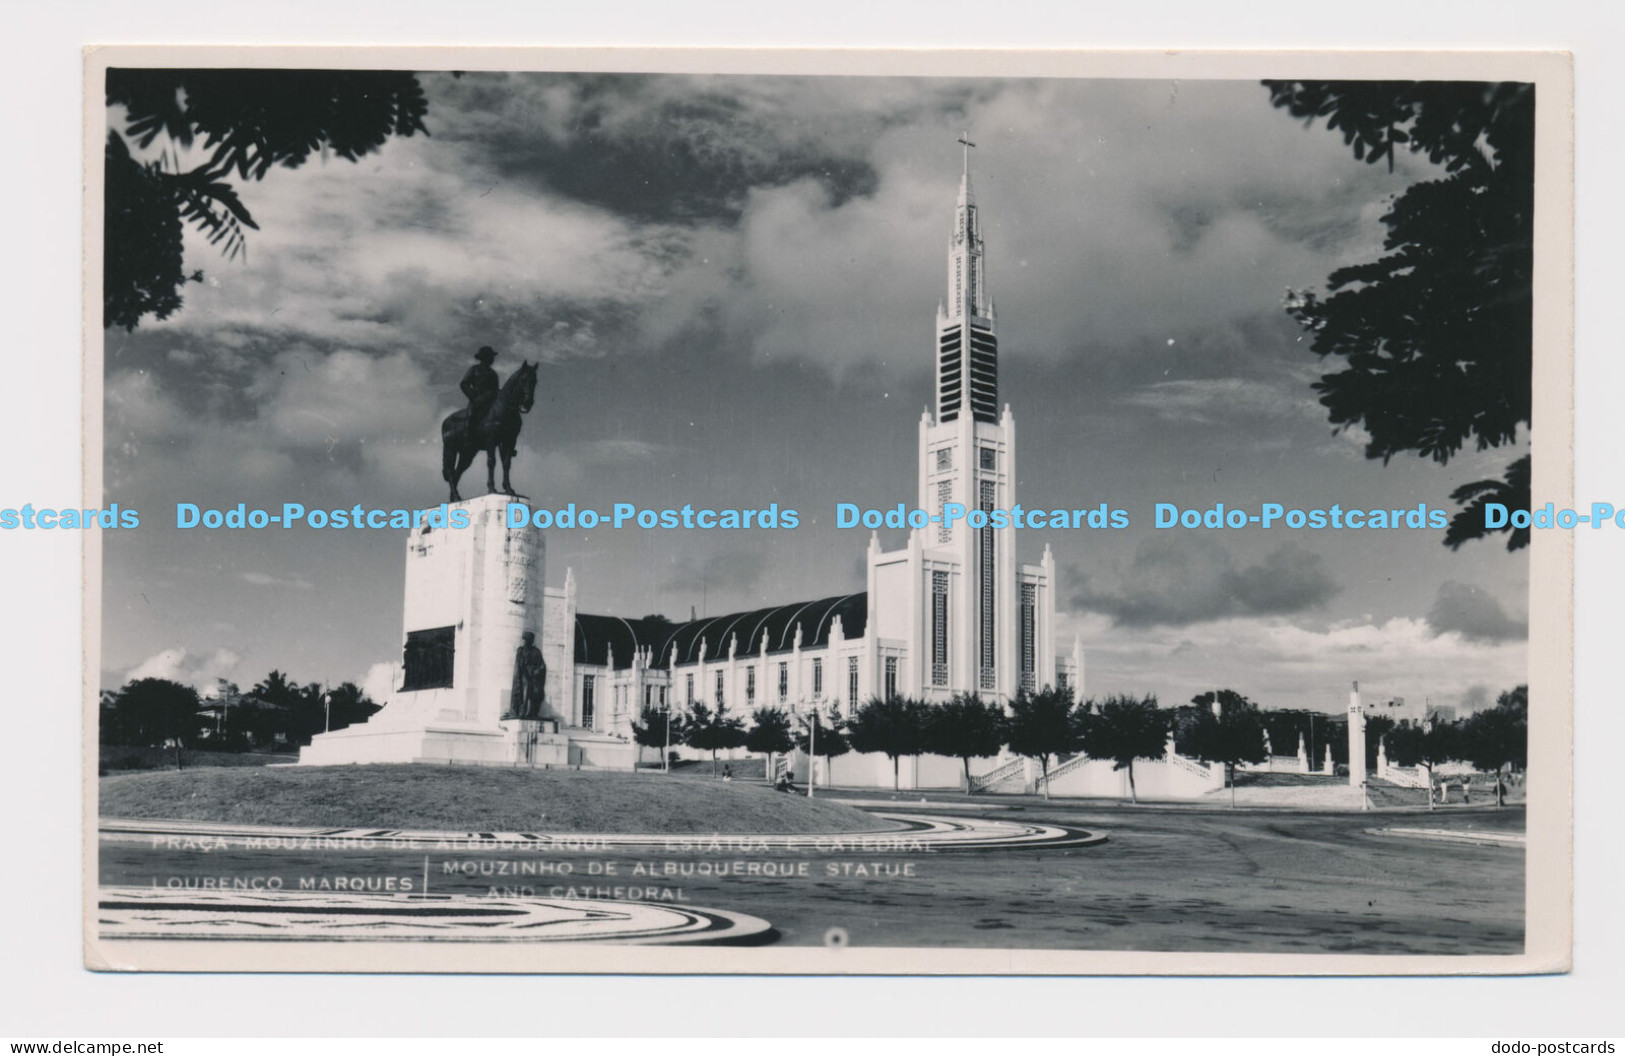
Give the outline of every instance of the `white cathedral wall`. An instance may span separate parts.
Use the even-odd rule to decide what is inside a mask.
[[[547,669],[545,688],[548,712],[558,717],[564,726],[580,726],[579,686],[574,663],[574,634],[575,612],[573,592],[568,597],[564,588],[547,588],[543,595],[543,611],[542,632],[539,643]]]

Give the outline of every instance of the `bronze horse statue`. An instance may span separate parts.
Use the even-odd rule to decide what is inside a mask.
[[[457,483],[481,450],[487,454],[488,492],[497,491],[494,475],[496,458],[500,452],[502,467],[502,493],[515,495],[509,479],[510,464],[515,455],[523,415],[532,409],[537,379],[536,364],[525,362],[504,383],[491,405],[479,422],[470,422],[470,410],[464,408],[446,417],[442,425],[443,455],[443,479],[450,485],[450,502],[460,501]]]

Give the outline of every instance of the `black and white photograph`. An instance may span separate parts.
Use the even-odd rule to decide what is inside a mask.
[[[1190,54],[363,50],[112,48],[86,52],[86,508],[7,508],[4,519],[86,532],[85,965],[93,970],[1037,974],[1421,974],[1562,972],[1570,966],[1573,533],[1625,525],[1625,509],[1572,489],[1572,73],[1558,53]]]

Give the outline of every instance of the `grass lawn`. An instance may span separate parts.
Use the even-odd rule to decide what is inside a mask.
[[[100,745],[99,750],[99,762],[103,772],[169,770],[176,767],[175,753],[172,749],[132,746]],[[252,767],[298,762],[298,749],[288,749],[281,753],[212,751],[199,749],[183,749],[182,756],[184,767]]]
[[[824,833],[875,830],[883,824],[858,809],[831,802],[781,793],[760,785],[645,772],[528,770],[422,765],[368,765],[362,766],[203,769],[108,776],[100,779],[100,812],[103,817],[318,826],[475,831],[712,834]]]

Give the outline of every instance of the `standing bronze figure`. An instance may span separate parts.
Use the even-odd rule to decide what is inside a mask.
[[[534,644],[535,634],[529,630],[522,634],[523,642],[516,650],[514,671],[509,709],[503,719],[536,720],[542,718],[545,696],[546,665],[541,652]]]
[[[447,417],[442,424],[443,452],[443,478],[450,487],[450,502],[460,501],[457,483],[480,451],[486,452],[488,471],[488,492],[496,492],[495,464],[499,453],[502,461],[502,491],[509,495],[515,494],[510,481],[510,464],[516,453],[517,440],[522,424],[522,415],[529,412],[533,405],[537,374],[535,365],[525,361],[498,389],[496,372],[489,366],[496,353],[487,346],[476,354],[477,363],[464,376],[460,387],[470,401],[468,407]]]

